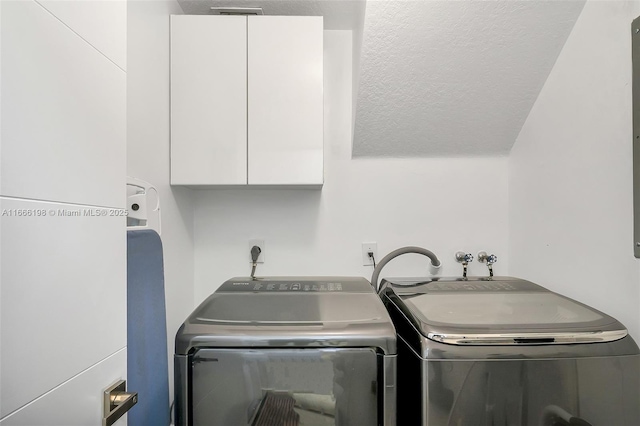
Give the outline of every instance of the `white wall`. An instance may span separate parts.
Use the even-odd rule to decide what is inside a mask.
[[[452,258],[455,250],[464,249],[475,253],[484,248],[501,257],[495,269],[498,274],[506,272],[507,256],[507,158],[465,159],[351,159],[352,81],[351,31],[325,31],[325,183],[322,190],[270,190],[228,189],[195,191],[195,302],[199,303],[231,276],[246,276],[250,273],[248,240],[257,237],[266,239],[266,262],[258,266],[257,275],[355,275],[370,278],[373,268],[362,266],[361,242],[378,242],[379,257],[403,245],[418,245],[434,250],[443,260],[443,274],[459,274],[461,270]],[[423,276],[427,273],[428,258],[408,255],[391,263],[382,275]],[[471,266],[471,273],[486,274],[486,268],[476,263]]]
[[[588,1],[533,108],[512,150],[509,165],[509,230],[510,274],[527,278],[595,307],[615,317],[625,324],[636,339],[640,339],[640,271],[638,262],[633,256],[631,70],[631,21],[640,14],[640,2],[605,1]]]
[[[166,297],[170,393],[173,393],[173,364],[174,340],[177,329],[193,309],[193,211],[191,190],[181,187],[170,187],[170,149],[169,48],[169,15],[183,13],[176,1],[128,1],[128,78],[127,93],[128,123],[127,174],[147,181],[155,185],[159,191],[162,215],[162,237],[164,252],[165,289]]]

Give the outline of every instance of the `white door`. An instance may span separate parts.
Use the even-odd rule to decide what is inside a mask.
[[[125,207],[126,134],[126,1],[40,1],[0,1],[1,72],[0,211],[0,425],[99,425],[103,416],[102,391],[118,379],[126,379],[126,219],[116,214]]]

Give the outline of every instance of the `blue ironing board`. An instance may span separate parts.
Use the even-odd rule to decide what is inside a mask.
[[[166,319],[162,241],[154,230],[136,230],[127,232],[127,364],[127,388],[138,393],[138,403],[128,413],[128,426],[169,426],[170,420]]]

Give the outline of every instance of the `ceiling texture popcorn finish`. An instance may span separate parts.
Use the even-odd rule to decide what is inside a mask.
[[[584,0],[437,0],[177,0],[186,14],[211,14],[211,7],[261,7],[265,15],[323,15],[325,30],[353,30],[354,129],[353,157],[414,157],[507,155],[511,148],[584,5]]]
[[[583,1],[389,1],[368,0],[366,8],[353,146],[353,157],[388,157],[476,156],[508,154],[584,5]]]

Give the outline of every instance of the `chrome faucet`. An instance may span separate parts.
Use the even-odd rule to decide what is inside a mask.
[[[494,276],[493,271],[492,265],[496,263],[498,259],[496,255],[492,254],[488,255],[485,251],[482,251],[477,254],[478,261],[482,263],[486,263],[489,270],[489,276],[492,277]]]
[[[462,251],[459,251],[455,253],[455,258],[457,262],[462,264],[463,268],[463,278],[466,279],[467,277],[467,268],[469,263],[473,261],[474,257],[471,253],[466,253]]]

